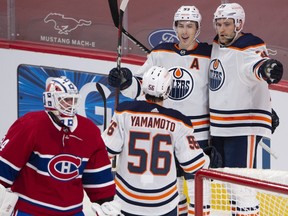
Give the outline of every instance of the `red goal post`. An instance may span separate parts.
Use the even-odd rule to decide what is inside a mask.
[[[284,216],[288,216],[288,171],[265,170],[261,169],[235,168],[220,168],[216,169],[202,169],[197,172],[195,176],[195,216],[203,216],[204,183],[205,182],[210,184],[209,190],[210,194],[211,216],[213,216],[213,209],[217,208],[216,211],[223,211],[222,215],[231,215],[225,206],[215,207],[216,203],[222,205],[230,205],[231,203],[228,192],[226,191],[226,195],[220,195],[218,193],[229,186],[226,185],[231,184],[255,189],[257,192],[257,198],[260,203],[260,215],[274,216],[278,215]],[[270,205],[268,210],[263,208],[268,208],[266,202],[264,205],[264,201],[270,199],[269,203],[273,203],[272,208]],[[222,200],[225,196],[228,201],[224,204],[223,200],[221,201],[217,200],[220,196]],[[275,202],[281,198],[280,204]],[[222,189],[215,189],[215,187],[219,187],[219,184]],[[242,195],[238,193],[237,197]],[[228,214],[224,214],[224,212],[228,212]]]

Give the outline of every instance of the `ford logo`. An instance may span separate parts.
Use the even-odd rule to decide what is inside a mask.
[[[148,37],[148,41],[151,47],[153,48],[159,44],[169,42],[174,43],[178,43],[178,40],[175,33],[173,29],[164,29],[160,30],[157,30],[150,33]]]

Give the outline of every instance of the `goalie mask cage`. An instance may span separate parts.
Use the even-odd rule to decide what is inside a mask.
[[[202,169],[197,172],[195,178],[195,215],[198,216],[208,215],[213,216],[258,216],[288,216],[288,171],[283,171],[260,169],[238,168],[219,168],[215,169]],[[206,206],[210,204],[210,214],[204,213],[203,206]]]

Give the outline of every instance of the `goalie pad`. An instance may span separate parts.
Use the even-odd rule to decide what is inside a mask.
[[[121,214],[121,205],[118,201],[114,200],[110,202],[106,202],[101,205],[100,205],[97,203],[93,203],[92,205],[92,209],[96,214],[98,216],[123,216],[125,215]]]
[[[14,208],[18,199],[18,195],[15,193],[14,193],[8,189],[7,189],[2,185],[0,183],[0,215],[3,216],[11,216],[14,210]]]

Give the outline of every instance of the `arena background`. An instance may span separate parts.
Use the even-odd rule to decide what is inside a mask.
[[[107,85],[107,74],[111,68],[116,66],[117,30],[113,23],[107,0],[60,0],[52,0],[48,1],[38,0],[0,0],[0,72],[1,76],[0,95],[0,137],[4,136],[9,126],[20,116],[29,111],[41,109],[41,93],[44,89],[44,78],[52,75],[68,74],[72,77],[78,73],[74,81],[78,82],[79,78],[90,77],[85,84],[80,84],[80,91],[85,85],[85,98],[88,98],[80,112],[93,120],[103,130],[103,106],[97,90],[92,87],[91,82],[99,82],[103,85],[108,101],[108,121],[110,120],[114,109],[114,90]],[[276,85],[271,86],[271,96],[274,108],[280,117],[280,125],[270,141],[266,141],[279,158],[273,158],[259,147],[257,167],[286,170],[288,146],[286,142],[286,130],[288,123],[287,64],[288,45],[287,36],[288,7],[287,0],[239,0],[238,2],[244,7],[246,14],[244,32],[250,32],[262,38],[267,44],[271,57],[278,59],[284,64],[285,71],[283,81]],[[172,27],[174,12],[182,5],[194,5],[199,8],[203,18],[199,40],[211,43],[215,34],[212,23],[214,11],[221,2],[220,0],[171,0],[143,1],[130,0],[124,19],[124,28],[150,50],[155,44],[176,40]],[[144,62],[146,54],[123,35],[123,65],[135,70]],[[46,70],[45,76],[35,73],[43,68]],[[88,112],[84,111],[88,107]]]
[[[19,1],[11,0],[0,0],[0,38],[12,40],[20,40],[86,48],[94,50],[97,49],[115,51],[117,43],[117,30],[114,26],[108,4],[108,0],[86,0],[82,1],[78,0],[52,0],[48,1],[40,0],[23,0]],[[222,0],[168,0],[147,0],[143,1],[137,0],[131,0],[125,12],[124,21],[124,28],[149,49],[152,48],[148,40],[150,34],[158,30],[172,30],[173,17],[176,10],[182,5],[195,5],[200,11],[202,15],[202,20],[201,33],[198,40],[211,43],[215,35],[212,22],[213,18],[213,14],[221,2],[230,2]],[[237,2],[244,7],[246,14],[246,19],[243,32],[251,32],[260,37],[265,41],[273,56],[283,62],[286,70],[288,67],[287,59],[288,45],[288,32],[287,28],[288,16],[287,12],[288,8],[287,0],[238,0]],[[130,54],[137,54],[145,57],[145,53],[127,39],[127,37],[123,37],[123,55]],[[160,38],[160,34],[156,34],[153,41],[163,42],[165,38]],[[165,40],[174,40],[173,36],[167,34]],[[288,76],[285,73],[286,80]]]

